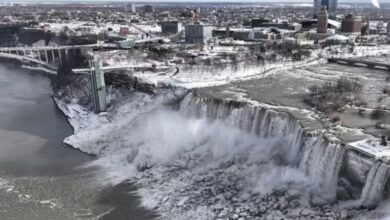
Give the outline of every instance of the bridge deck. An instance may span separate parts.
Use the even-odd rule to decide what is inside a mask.
[[[106,71],[116,70],[135,69],[140,69],[151,68],[150,66],[140,65],[118,65],[116,66],[104,66],[100,67],[101,70]],[[92,70],[91,68],[76,68],[71,70],[75,73],[84,73],[88,72]]]
[[[117,45],[113,44],[89,44],[87,45],[77,45],[59,46],[50,46],[32,47],[0,47],[0,51],[6,51],[4,52],[12,51],[16,51],[35,50],[33,51],[40,50],[56,50],[69,49],[88,48],[109,47],[117,47]]]
[[[340,62],[351,65],[362,64],[366,65],[368,67],[382,67],[390,69],[390,64],[386,63],[377,62],[375,61],[371,61],[356,59],[337,58],[336,58],[329,58],[328,61],[330,62],[334,62],[338,63]]]

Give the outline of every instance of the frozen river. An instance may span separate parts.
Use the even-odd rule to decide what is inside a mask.
[[[136,195],[127,193],[132,187],[125,183],[115,187],[106,187],[101,185],[96,180],[101,171],[96,168],[86,168],[89,162],[93,161],[94,157],[82,153],[64,145],[62,141],[65,137],[71,134],[72,130],[62,113],[58,110],[51,99],[52,91],[49,78],[42,74],[19,68],[15,63],[0,63],[0,220],[14,220],[25,219],[34,220],[49,219],[53,220],[82,219],[150,219],[150,213],[138,207],[138,201]]]

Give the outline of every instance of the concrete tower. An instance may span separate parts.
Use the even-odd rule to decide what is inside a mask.
[[[317,33],[327,33],[328,27],[328,15],[327,11],[326,6],[321,6],[321,8],[318,14],[317,19]]]
[[[93,95],[95,112],[101,112],[106,110],[106,105],[107,107],[106,100],[106,89],[104,77],[104,72],[99,68],[103,65],[101,59],[97,59],[95,60],[89,61],[89,65],[91,69],[90,71],[92,87],[92,93]]]

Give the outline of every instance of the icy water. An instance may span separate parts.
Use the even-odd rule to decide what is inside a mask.
[[[19,68],[15,63],[0,63],[0,220],[37,220],[48,219],[52,220],[85,219],[113,219],[117,220],[126,219],[151,219],[153,215],[149,212],[138,207],[138,197],[129,191],[136,189],[129,183],[107,188],[99,184],[96,177],[100,171],[96,169],[83,167],[96,158],[82,153],[64,145],[62,141],[65,137],[71,134],[72,130],[62,113],[57,109],[51,98],[52,92],[49,79],[47,75]]]

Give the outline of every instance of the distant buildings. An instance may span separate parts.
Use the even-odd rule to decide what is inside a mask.
[[[136,5],[134,4],[128,4],[127,7],[127,11],[130,13],[135,14],[136,12]]]
[[[149,13],[151,13],[155,11],[155,7],[152,5],[145,5],[144,8],[144,12]]]
[[[317,23],[317,33],[327,33],[328,27],[328,14],[325,6],[321,6],[321,9],[319,13],[318,12]]]
[[[341,29],[341,33],[344,35],[360,35],[362,30],[363,25],[363,21],[361,17],[355,16],[351,14],[348,14],[343,20],[342,18]]]
[[[329,17],[333,19],[336,17],[336,12],[337,8],[338,0],[314,0],[313,9],[313,14],[314,18],[317,18],[319,12],[321,8],[321,6],[325,6],[327,11],[328,11]]]
[[[191,24],[186,26],[185,27],[185,39],[186,43],[197,44],[205,44],[208,40],[212,38],[212,27],[211,25],[197,24]]]
[[[267,19],[257,18],[256,19],[252,19],[251,22],[251,26],[254,27],[263,27],[263,24],[271,22],[271,21]]]
[[[225,38],[230,37],[236,40],[251,41],[264,41],[268,42],[273,41],[278,39],[282,39],[283,33],[276,33],[276,32],[275,28],[231,28],[225,29],[227,28],[223,28],[221,29],[217,29],[213,31],[213,36],[216,37]]]
[[[300,31],[302,27],[302,25],[297,23],[289,23],[285,21],[279,23],[270,21],[271,20],[263,19],[252,19],[251,26],[252,24],[252,28],[262,27],[263,28],[271,28],[271,27],[275,28],[288,30],[295,31]]]
[[[175,34],[181,31],[182,27],[180,22],[176,21],[164,21],[160,23],[161,25],[161,30],[163,34]]]

